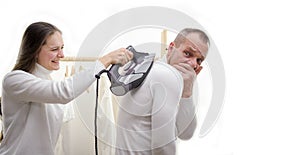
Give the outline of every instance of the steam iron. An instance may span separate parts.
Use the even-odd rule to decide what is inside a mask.
[[[147,76],[150,71],[154,61],[155,55],[154,53],[147,53],[137,52],[131,45],[126,48],[127,49],[133,53],[133,59],[127,63],[123,66],[117,65],[112,65],[107,74],[109,79],[111,83],[110,89],[112,93],[118,96],[120,96],[124,95],[129,91],[133,89],[138,88],[143,82]]]

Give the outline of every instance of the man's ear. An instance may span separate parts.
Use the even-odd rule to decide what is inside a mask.
[[[171,42],[169,46],[173,46],[172,47],[175,45],[174,42]]]
[[[170,55],[173,49],[175,44],[173,43],[175,42],[171,42],[169,45],[167,55]]]

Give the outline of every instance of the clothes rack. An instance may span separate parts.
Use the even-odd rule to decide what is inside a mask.
[[[95,61],[99,58],[97,57],[77,57],[67,56],[59,60],[62,61],[87,61],[85,62]]]

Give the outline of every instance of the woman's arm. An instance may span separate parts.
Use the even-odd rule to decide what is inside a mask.
[[[12,97],[14,97],[21,101],[29,102],[44,103],[67,103],[74,99],[86,90],[95,80],[95,76],[96,70],[99,71],[105,68],[101,63],[97,61],[95,66],[95,71],[91,69],[86,70],[79,73],[62,81],[54,81],[37,78],[37,77],[29,73],[20,70],[14,71],[6,75],[3,81],[3,87],[5,92]]]

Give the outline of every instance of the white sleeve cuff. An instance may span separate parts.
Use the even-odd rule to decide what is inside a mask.
[[[101,63],[102,62],[98,60],[95,62],[94,75],[98,74],[101,70],[105,69],[104,65]]]

